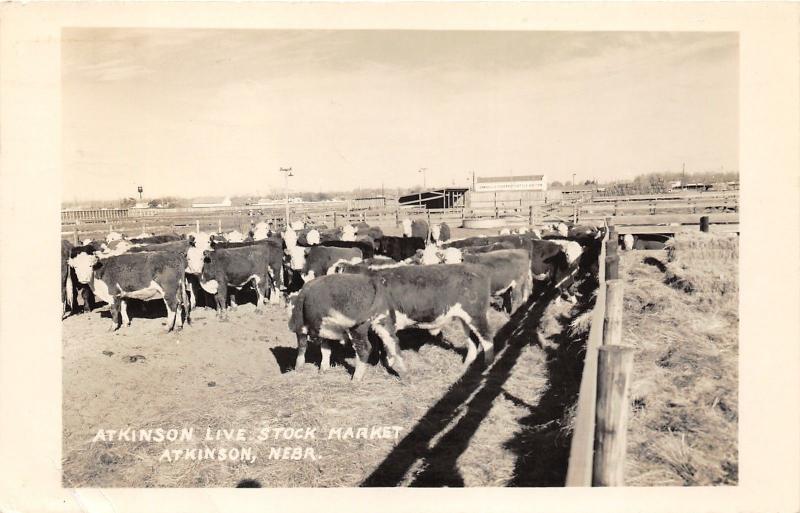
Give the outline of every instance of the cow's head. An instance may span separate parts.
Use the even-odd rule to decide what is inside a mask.
[[[306,256],[310,248],[299,246],[294,246],[287,249],[288,260],[290,269],[300,271],[305,267]]]
[[[82,252],[68,260],[69,266],[75,270],[75,274],[78,280],[82,284],[88,284],[91,280],[93,275],[94,269],[99,267],[101,265],[97,256],[92,254]]]
[[[407,218],[406,218],[402,220],[403,235],[409,238],[412,234],[412,223],[411,219]]]
[[[356,237],[357,229],[351,225],[347,224],[342,227],[341,241],[355,241]]]
[[[204,265],[205,253],[206,252],[203,248],[192,246],[187,251],[186,258],[187,256],[187,267],[186,272],[190,274],[199,275],[202,273]]]

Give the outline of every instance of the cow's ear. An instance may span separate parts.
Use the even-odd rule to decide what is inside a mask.
[[[98,259],[92,266],[92,268],[96,270],[101,268],[103,265],[103,264],[102,260]]]

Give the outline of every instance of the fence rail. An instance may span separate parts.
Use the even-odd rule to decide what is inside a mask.
[[[571,444],[566,481],[566,486],[591,486],[592,480],[593,455],[596,397],[596,384],[598,351],[602,343],[606,298],[605,272],[606,246],[609,236],[607,231],[603,240],[598,262],[599,267],[598,276],[599,282],[586,349]]]
[[[445,209],[393,206],[348,211],[346,202],[334,202],[290,205],[292,219],[301,219],[332,227],[363,221],[371,225],[398,225],[403,218],[409,217],[437,223],[445,222],[460,227],[464,219],[504,218],[523,217],[531,226],[549,222],[568,221],[579,223],[597,223],[613,215],[621,233],[675,233],[689,229],[684,225],[696,225],[701,214],[709,215],[712,231],[738,231],[738,198],[730,194],[711,195],[705,193],[688,196],[662,196],[608,198],[587,203],[561,201],[557,203],[533,203],[474,208],[455,207]],[[61,211],[62,235],[77,232],[89,236],[114,230],[129,232],[156,231],[170,231],[199,224],[204,231],[217,229],[246,231],[256,222],[267,219],[279,227],[284,225],[285,206],[281,205],[264,206],[156,209],[105,209],[70,211]]]

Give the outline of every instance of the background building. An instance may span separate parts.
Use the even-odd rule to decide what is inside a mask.
[[[520,191],[547,191],[547,183],[544,175],[522,175],[518,176],[476,177],[475,190],[479,192]]]

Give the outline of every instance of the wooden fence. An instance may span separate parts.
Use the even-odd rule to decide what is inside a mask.
[[[624,486],[624,470],[627,427],[627,414],[630,407],[627,395],[633,360],[633,349],[621,345],[623,297],[623,285],[618,276],[617,233],[612,226],[607,227],[598,261],[599,269],[598,278],[599,282],[586,349],[571,444],[565,486]]]
[[[711,231],[738,231],[738,199],[734,194],[711,195],[707,193],[688,196],[666,196],[603,198],[609,201],[542,203],[499,206],[491,208],[467,208],[431,209],[402,207],[398,206],[359,210],[347,210],[347,203],[339,202],[300,204],[290,204],[291,218],[306,220],[332,227],[363,221],[371,225],[397,226],[404,217],[428,220],[435,223],[445,222],[459,227],[464,219],[505,218],[525,219],[530,226],[553,222],[597,223],[610,216],[615,216],[618,233],[674,233],[688,229],[694,229],[701,215],[710,215]],[[197,225],[204,231],[215,231],[219,228],[228,231],[235,229],[244,233],[255,223],[266,219],[278,227],[284,226],[284,205],[272,205],[267,207],[248,206],[240,207],[155,209],[104,209],[62,212],[62,235],[69,235],[75,232],[88,236],[106,233],[112,229],[131,235],[146,232],[170,232]]]

